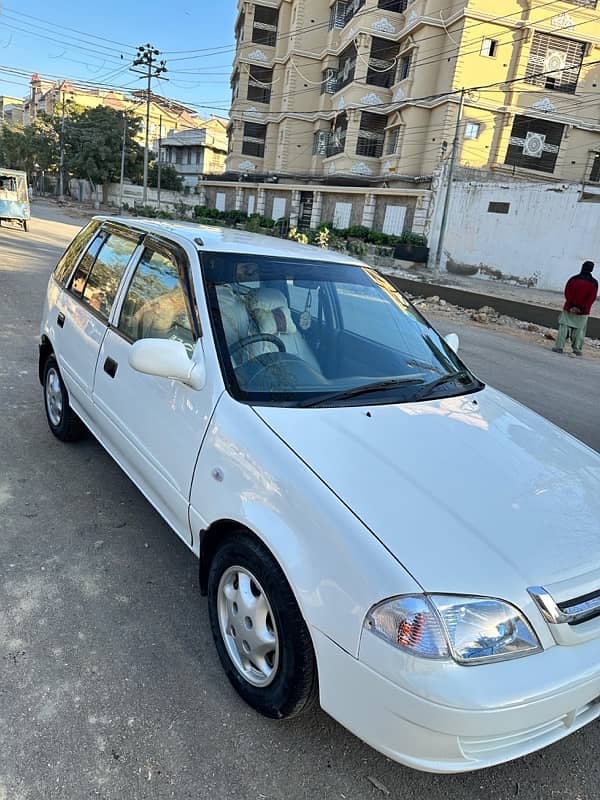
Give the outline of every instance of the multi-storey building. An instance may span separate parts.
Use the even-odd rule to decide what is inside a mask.
[[[227,147],[227,140],[226,131],[227,121],[219,118],[213,118],[202,123],[201,127],[191,129],[171,130],[166,137],[154,142],[154,150],[160,153],[161,163],[170,164],[181,177],[186,187],[195,188],[201,178],[205,175],[221,174],[224,170]]]
[[[120,111],[124,111],[140,120],[139,143],[143,144],[145,140],[146,110],[146,91],[136,91],[129,95],[120,91],[87,87],[72,81],[47,81],[34,74],[31,79],[31,93],[23,102],[22,120],[25,125],[29,124],[42,113],[50,115],[61,112],[62,105],[70,103],[85,109],[106,106]],[[180,103],[152,94],[150,99],[149,132],[150,142],[161,133],[164,137],[168,131],[200,127],[205,122],[195,112]]]
[[[233,69],[228,172],[287,183],[319,183],[318,187],[299,186],[287,212],[315,224],[332,210],[318,208],[334,190],[352,195],[351,187],[364,186],[352,202],[340,202],[332,208],[339,225],[358,223],[384,228],[426,227],[428,198],[423,180],[431,178],[451,153],[458,119],[458,164],[508,174],[566,181],[600,180],[600,65],[600,14],[596,0],[503,0],[502,4],[479,0],[336,0],[327,4],[324,0],[240,0],[235,30],[237,49]],[[390,190],[412,199],[400,206],[387,201]]]

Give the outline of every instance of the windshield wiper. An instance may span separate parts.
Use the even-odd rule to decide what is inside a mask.
[[[432,382],[427,384],[424,388],[415,395],[414,400],[417,401],[429,396],[434,390],[446,383],[451,381],[467,379],[472,382],[475,380],[468,371],[463,369],[458,371],[449,373],[440,377]]]
[[[409,376],[402,378],[389,379],[375,382],[332,393],[305,401],[300,402],[298,405],[305,408],[314,407],[336,401],[350,399],[361,395],[389,389],[413,383],[423,384],[423,377]]]

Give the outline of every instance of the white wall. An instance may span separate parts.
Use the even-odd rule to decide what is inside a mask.
[[[453,184],[447,232],[444,245],[444,256],[459,264],[480,267],[479,276],[486,277],[486,270],[499,271],[504,278],[530,279],[537,288],[562,290],[566,279],[577,271],[583,261],[589,259],[600,264],[600,202],[578,202],[581,187],[573,184],[539,183],[521,183],[509,181],[459,182]],[[489,202],[510,203],[509,214],[488,213]],[[439,200],[443,203],[443,192]]]

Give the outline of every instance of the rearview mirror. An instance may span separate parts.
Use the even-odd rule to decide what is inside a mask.
[[[458,353],[459,347],[459,336],[455,333],[448,333],[444,338],[446,342],[452,350],[456,353]]]
[[[174,340],[151,338],[138,340],[134,343],[129,353],[129,364],[132,369],[145,374],[177,380],[197,390],[201,389],[205,385],[206,379],[205,367],[200,347],[196,348],[200,355],[196,355],[195,360],[191,360],[183,343]]]

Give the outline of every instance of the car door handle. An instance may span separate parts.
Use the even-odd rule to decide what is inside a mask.
[[[105,360],[103,368],[106,373],[112,378],[114,378],[116,374],[118,366],[118,362],[108,356]]]
[[[57,323],[60,328],[63,328],[65,320],[65,315],[61,312],[60,312],[57,317]]]

